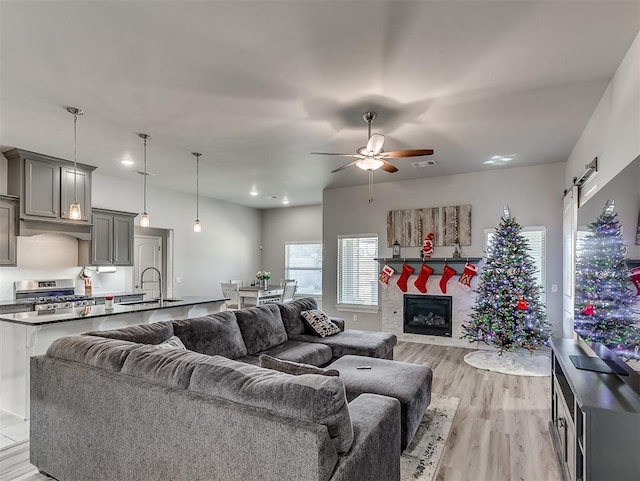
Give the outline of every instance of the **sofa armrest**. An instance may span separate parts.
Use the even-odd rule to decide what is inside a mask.
[[[341,331],[344,331],[345,329],[345,320],[341,318],[333,317],[329,317],[329,320],[335,324]]]
[[[350,450],[346,455],[341,456],[333,475],[330,481],[369,481],[373,480],[400,481],[401,427],[400,417],[401,415],[400,402],[394,398],[373,394],[363,394],[349,403],[349,407],[354,433],[354,440]]]

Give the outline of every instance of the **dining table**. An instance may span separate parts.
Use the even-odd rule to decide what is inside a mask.
[[[284,288],[278,285],[270,285],[266,286],[247,286],[239,287],[239,308],[243,305],[260,305],[280,301],[284,292]]]

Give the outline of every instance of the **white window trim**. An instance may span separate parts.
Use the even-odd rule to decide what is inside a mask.
[[[378,294],[375,300],[376,304],[366,305],[343,303],[336,303],[335,307],[338,311],[345,312],[379,313],[380,307],[380,291],[378,288]],[[363,234],[359,234],[337,235],[337,242],[338,245],[336,250],[339,256],[340,248],[340,240],[343,239],[371,238],[375,237],[378,241],[378,253],[379,251],[379,233],[365,233]],[[339,263],[339,257],[337,260],[337,270],[336,285],[339,290],[340,284],[340,275],[341,275]],[[340,297],[340,293],[336,292],[338,300]]]
[[[324,254],[324,248],[323,243],[320,239],[319,241],[285,241],[285,261],[284,272],[285,278],[289,278],[288,270],[287,245],[319,244],[323,250],[323,256]],[[293,299],[307,297],[312,297],[321,302],[323,293],[324,285],[319,294],[296,293]],[[319,271],[321,274],[321,278],[322,280],[323,267],[322,264],[320,268],[312,268],[308,267],[302,268],[293,268],[296,270],[300,270]]]

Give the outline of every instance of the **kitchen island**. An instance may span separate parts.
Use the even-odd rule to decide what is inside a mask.
[[[107,308],[103,305],[97,305],[47,311],[34,311],[5,314],[0,314],[0,409],[27,419],[29,415],[29,357],[44,354],[53,341],[64,336],[75,335],[94,330],[114,329],[139,324],[176,319],[192,318],[218,312],[226,299],[186,296],[179,299],[170,299],[163,302],[155,301],[140,301],[129,303],[114,304],[113,308]]]

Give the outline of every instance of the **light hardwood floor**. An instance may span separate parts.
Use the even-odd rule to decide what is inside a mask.
[[[460,403],[438,472],[437,481],[559,481],[561,477],[557,466],[547,425],[550,418],[550,377],[526,377],[501,374],[477,369],[466,364],[462,358],[473,349],[467,349],[400,342],[393,353],[396,360],[427,365],[434,370],[432,392],[460,398]]]
[[[396,360],[427,365],[434,369],[433,392],[460,398],[460,403],[444,453],[436,481],[559,481],[560,477],[547,427],[550,416],[550,378],[521,377],[494,373],[473,368],[464,362],[464,355],[473,350],[403,342],[399,342],[394,353]],[[0,481],[37,481],[47,479],[28,463],[26,445],[22,445],[22,449],[7,457],[0,456]],[[12,471],[3,473],[3,467]]]

